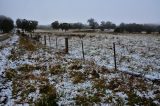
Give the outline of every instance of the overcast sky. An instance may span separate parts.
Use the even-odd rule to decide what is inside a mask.
[[[35,20],[39,21],[39,24],[41,24],[45,25],[57,20],[61,22],[81,22],[86,23],[88,19],[92,17],[93,18],[97,21],[99,22],[103,20],[106,21],[111,21],[117,24],[122,23],[120,22],[131,23],[135,22],[138,23],[156,23],[160,24],[160,0],[0,0],[0,15],[3,15],[8,16],[15,20],[18,18],[23,18],[28,19]]]

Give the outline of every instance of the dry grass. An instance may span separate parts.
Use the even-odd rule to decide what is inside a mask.
[[[50,68],[50,73],[53,75],[63,74],[65,71],[62,67],[62,66],[58,64],[59,65],[55,65]]]
[[[8,80],[11,80],[17,76],[17,71],[13,69],[9,69],[5,71],[5,75]]]
[[[72,80],[74,84],[81,83],[85,82],[86,79],[86,75],[83,73],[79,71],[72,71],[68,74],[70,74],[71,80]]]
[[[17,55],[16,54],[12,54],[8,56],[8,59],[13,61],[17,59]]]
[[[73,70],[78,70],[82,69],[82,64],[78,62],[76,64],[76,62],[72,64],[68,67],[68,69]]]
[[[104,92],[106,88],[106,83],[104,79],[94,79],[93,82],[93,88],[96,88],[98,90],[96,91],[100,91]]]
[[[14,70],[10,71],[5,71],[8,73],[6,74],[8,78],[12,79],[12,90],[13,98],[15,99],[15,103],[18,104],[22,104],[26,103],[33,104],[37,106],[43,105],[42,106],[49,104],[49,105],[53,103],[54,104],[56,104],[55,100],[56,100],[57,95],[56,90],[54,86],[49,84],[49,81],[47,77],[48,74],[44,73],[42,77],[40,72],[37,77],[37,74],[36,77],[33,73],[36,68],[32,65],[27,65],[27,64],[22,66],[17,69],[18,75],[17,73],[15,77],[15,75]],[[40,92],[40,95],[43,95],[37,98],[40,98],[36,101],[33,101],[33,98],[29,98],[29,94],[31,93],[35,93],[38,88]],[[46,104],[43,104],[44,103]]]
[[[34,103],[35,105],[36,106],[58,106],[56,102],[57,96],[56,88],[53,86],[49,84],[45,85],[44,85],[40,87],[40,93],[42,94],[41,98]]]
[[[95,94],[93,95],[88,96],[86,95],[77,95],[75,99],[76,101],[76,105],[81,105],[84,106],[82,105],[86,106],[90,106],[95,104],[93,103],[100,103],[101,101],[101,97],[99,95]]]
[[[65,59],[63,54],[56,53],[57,57],[56,58],[59,62],[58,61],[56,65],[51,66],[48,71],[46,66],[40,66],[39,64],[43,63],[44,61],[43,59],[42,61],[36,60],[38,61],[36,65],[29,65],[27,64],[23,65],[16,69],[17,73],[16,71],[11,69],[6,71],[6,77],[13,82],[12,87],[12,93],[14,98],[17,103],[24,103],[26,102],[32,105],[32,104],[38,106],[57,105],[56,103],[57,97],[57,93],[55,88],[54,85],[50,85],[49,78],[49,77],[53,78],[54,83],[58,84],[60,83],[59,79],[63,81],[63,80],[67,81],[66,80],[70,82],[70,80],[75,84],[74,87],[77,84],[82,85],[79,83],[83,83],[86,81],[91,83],[88,88],[80,88],[84,90],[83,91],[77,90],[77,96],[73,99],[76,101],[76,105],[84,105],[88,106],[92,105],[106,102],[107,103],[111,103],[113,102],[117,104],[117,105],[121,104],[126,105],[135,105],[134,102],[138,105],[148,105],[146,104],[153,105],[153,100],[160,100],[159,96],[159,91],[154,92],[155,94],[155,98],[150,99],[150,98],[141,97],[135,93],[137,92],[135,91],[146,94],[150,91],[151,91],[151,84],[144,80],[145,79],[130,76],[130,75],[119,72],[115,72],[112,70],[108,69],[104,67],[97,66],[94,61],[85,61],[85,65],[83,65],[84,63],[80,60],[72,60],[71,62],[67,63],[64,64],[63,62],[69,62],[64,60]],[[38,90],[39,90],[40,94],[39,99],[36,101],[32,101],[34,100],[28,98],[29,93],[33,93]],[[22,42],[22,46],[26,49],[25,53],[28,48],[30,48],[30,43],[29,46],[23,46],[24,45],[28,45],[27,39],[22,39],[21,44]],[[122,92],[128,96],[127,100],[125,102],[123,97],[120,97],[115,94],[119,92]],[[35,50],[32,47],[34,43],[32,41],[31,46],[32,44],[30,51]],[[148,71],[152,67],[147,67],[146,70]],[[111,94],[107,93],[107,90],[111,91]],[[46,51],[50,51],[47,49],[43,50]],[[90,76],[91,75],[94,77],[90,78]],[[63,92],[57,92],[61,94]],[[61,65],[60,62],[62,62],[63,63]],[[12,55],[11,58],[12,60]],[[31,59],[30,57],[29,60]],[[123,63],[123,58],[122,61]],[[66,96],[65,99],[67,98]]]
[[[28,51],[36,51],[38,47],[37,45],[33,43],[30,39],[24,37],[20,37],[19,44],[19,46],[23,48]]]
[[[20,66],[17,70],[21,72],[28,72],[26,73],[31,72],[35,69],[35,66],[27,64],[23,64],[25,65]]]

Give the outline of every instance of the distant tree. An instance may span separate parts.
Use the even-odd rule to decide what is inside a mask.
[[[109,21],[105,22],[106,21],[102,21],[99,27],[101,30],[102,31],[105,29],[115,29],[116,27],[117,26],[113,23]]]
[[[142,27],[144,27],[140,24],[132,23],[128,24],[125,25],[125,30],[130,33],[136,32],[140,33],[143,29]]]
[[[105,25],[106,29],[111,29],[111,26],[112,24],[109,20],[108,23],[107,21]]]
[[[70,27],[71,29],[70,24],[66,23],[61,23],[60,25],[60,29],[61,27],[62,31],[65,30],[66,31],[70,29]]]
[[[147,32],[148,34],[152,32],[156,32],[157,30],[157,26],[155,25],[146,24],[142,25],[144,24],[129,23],[130,24],[121,23],[115,30],[115,32],[119,32],[123,33],[125,30],[125,32],[134,33],[139,33],[143,31]]]
[[[56,21],[52,23],[51,22],[51,27],[54,29],[59,29],[59,23],[60,22]]]
[[[6,16],[0,15],[0,31],[2,31],[1,27],[2,25],[3,20],[7,17],[4,17]]]
[[[99,27],[101,31],[104,31],[105,27],[105,24],[107,24],[103,21],[101,21],[101,23]]]
[[[115,29],[116,28],[116,24],[112,23],[111,28],[111,29]]]
[[[0,16],[0,29],[3,33],[7,33],[11,31],[14,27],[14,23],[12,19],[8,17],[4,16]]]
[[[38,23],[39,22],[30,20],[28,21],[27,21],[26,25],[24,26],[26,26],[25,30],[29,32],[32,32],[33,30],[33,33],[36,28],[38,24]]]
[[[32,21],[33,25],[33,31],[37,29],[38,23],[38,21],[34,21],[36,20]]]
[[[159,32],[160,35],[160,26],[157,26],[156,31]]]
[[[99,24],[92,18],[88,19],[87,23],[88,22],[90,27],[92,28],[90,29],[94,29],[98,28]]]
[[[122,33],[121,28],[120,27],[116,27],[114,31],[114,32],[118,33]]]
[[[109,21],[108,20],[105,24],[105,28],[108,29],[115,29],[116,27],[116,25]]]
[[[37,30],[38,21],[30,20],[29,23],[30,21],[29,27],[30,31],[33,31],[33,33],[36,28]]]
[[[144,25],[143,27],[145,32],[146,30],[147,34],[151,34],[149,33],[153,32],[153,27],[149,25]]]
[[[81,23],[80,22],[76,23],[71,24],[71,28],[74,29],[81,29],[85,26]]]
[[[22,20],[21,19],[17,19],[16,22],[16,24],[17,28],[21,28],[22,26]]]
[[[126,25],[125,23],[121,23],[119,26],[119,32],[121,32],[121,33],[125,31]]]
[[[22,31],[27,31],[27,28],[28,24],[27,26],[28,22],[26,19],[22,19],[21,27]]]

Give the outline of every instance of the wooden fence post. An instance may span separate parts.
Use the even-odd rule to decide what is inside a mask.
[[[49,37],[49,45],[51,48],[51,43],[50,34]]]
[[[31,37],[30,37],[32,40],[32,33],[31,35],[30,33]]]
[[[82,50],[83,60],[85,60],[84,51],[83,40],[81,39]]]
[[[57,38],[56,36],[56,49],[58,49]]]
[[[113,43],[114,56],[114,59],[115,71],[117,71],[117,67],[116,60],[116,52],[115,47],[115,43]]]
[[[44,43],[46,46],[46,34],[44,37]]]
[[[43,43],[42,40],[42,36],[40,36],[40,43],[42,44]]]
[[[65,38],[65,53],[68,53],[68,38]]]

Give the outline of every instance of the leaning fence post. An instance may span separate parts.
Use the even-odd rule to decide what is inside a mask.
[[[115,47],[115,43],[113,43],[114,56],[114,59],[115,71],[117,71],[117,67],[116,60],[116,54]]]
[[[46,46],[46,34],[44,37],[44,43]]]
[[[83,42],[82,38],[81,40],[82,50],[83,60],[85,60],[84,51]]]
[[[65,38],[65,53],[68,53],[68,38]]]

